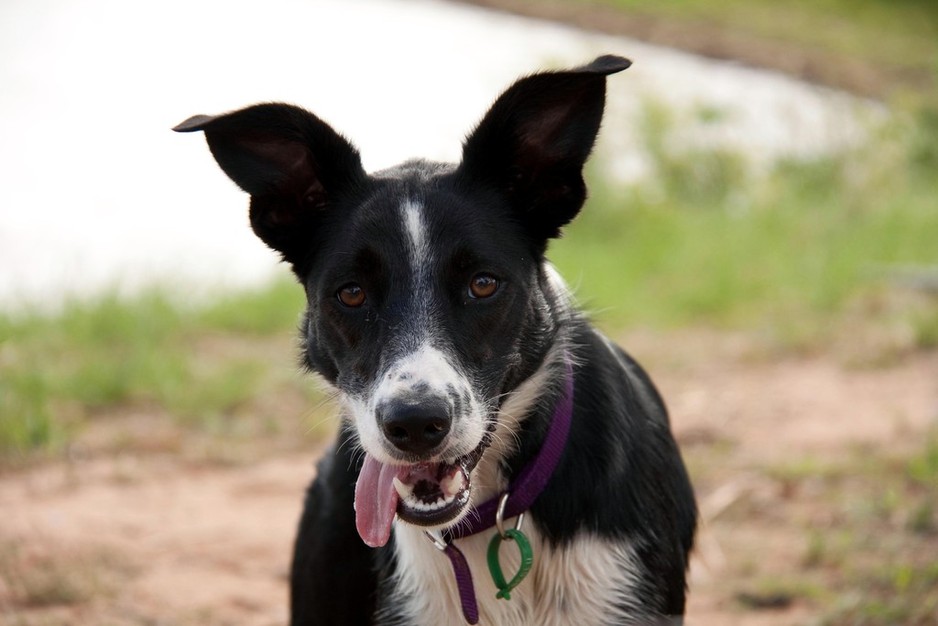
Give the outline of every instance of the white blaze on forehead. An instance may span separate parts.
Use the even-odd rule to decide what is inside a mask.
[[[438,350],[432,347],[436,323],[431,314],[432,308],[431,303],[432,295],[428,280],[431,270],[431,254],[424,217],[424,207],[419,201],[408,199],[401,203],[402,226],[407,244],[406,255],[410,265],[409,290],[410,305],[406,314],[406,324],[401,327],[399,340],[419,347],[393,362],[384,373],[384,379],[379,379],[375,397],[381,395],[381,389],[387,389],[389,378],[392,386],[398,381],[412,380],[414,384],[421,382],[438,391],[445,387],[444,379],[451,381],[460,379],[446,357]]]
[[[409,244],[410,258],[415,276],[419,276],[422,269],[427,267],[430,256],[430,252],[427,237],[426,226],[423,214],[423,206],[415,200],[407,200],[402,204],[403,221]]]
[[[432,336],[436,321],[431,316],[431,303],[432,295],[429,283],[432,257],[424,215],[424,207],[419,201],[408,199],[401,204],[402,225],[407,245],[406,255],[410,266],[410,281],[411,309],[408,314],[410,325],[411,340],[421,343],[425,342]]]

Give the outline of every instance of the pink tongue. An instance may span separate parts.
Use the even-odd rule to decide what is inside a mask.
[[[390,537],[391,527],[395,515],[399,497],[393,485],[393,479],[401,468],[382,464],[366,453],[364,462],[355,489],[356,528],[364,543],[372,547],[384,546]]]

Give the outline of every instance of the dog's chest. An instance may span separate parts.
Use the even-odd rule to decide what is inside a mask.
[[[542,540],[532,523],[525,530],[534,551],[534,565],[525,580],[511,592],[511,600],[497,599],[495,586],[487,566],[486,551],[495,529],[459,540],[456,544],[465,556],[471,570],[481,625],[516,626],[557,626],[575,624],[582,626],[629,622],[630,607],[640,608],[636,592],[637,562],[630,547],[622,542],[615,542],[584,534],[562,548],[553,548]],[[419,529],[401,524],[396,527],[397,590],[407,603],[400,612],[406,624],[434,626],[465,624],[454,574],[449,559],[432,545]],[[509,580],[518,567],[518,549],[507,540],[501,547],[501,560],[506,576]]]

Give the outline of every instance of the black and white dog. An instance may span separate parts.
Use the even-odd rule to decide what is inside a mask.
[[[320,463],[305,504],[292,566],[292,624],[591,625],[681,623],[685,607],[685,576],[696,523],[695,499],[659,394],[640,365],[593,328],[574,307],[565,285],[545,259],[546,245],[576,216],[587,197],[582,172],[598,131],[604,108],[606,76],[628,68],[628,60],[606,55],[578,69],[540,73],[519,80],[499,97],[465,142],[459,165],[411,161],[389,170],[366,175],[355,147],[316,116],[288,104],[262,104],[219,116],[195,116],[174,130],[203,131],[217,163],[250,197],[250,219],[254,232],[289,263],[306,291],[308,306],[302,326],[303,361],[335,388],[343,401],[343,426],[334,448]]]

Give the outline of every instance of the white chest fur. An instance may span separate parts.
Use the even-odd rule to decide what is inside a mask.
[[[629,615],[620,613],[623,608],[637,607],[635,555],[628,544],[601,539],[584,533],[562,548],[555,549],[542,539],[534,523],[526,522],[524,529],[534,551],[534,564],[529,574],[519,586],[511,592],[511,600],[497,599],[495,587],[486,564],[486,551],[495,529],[459,540],[456,544],[465,556],[472,572],[480,618],[479,626],[585,626],[629,622]],[[410,602],[405,611],[408,625],[458,626],[464,623],[455,579],[449,559],[432,545],[418,528],[398,523],[395,530],[398,573],[396,582],[399,590]],[[517,570],[518,550],[509,542],[503,542],[501,553],[504,570],[509,578]]]

